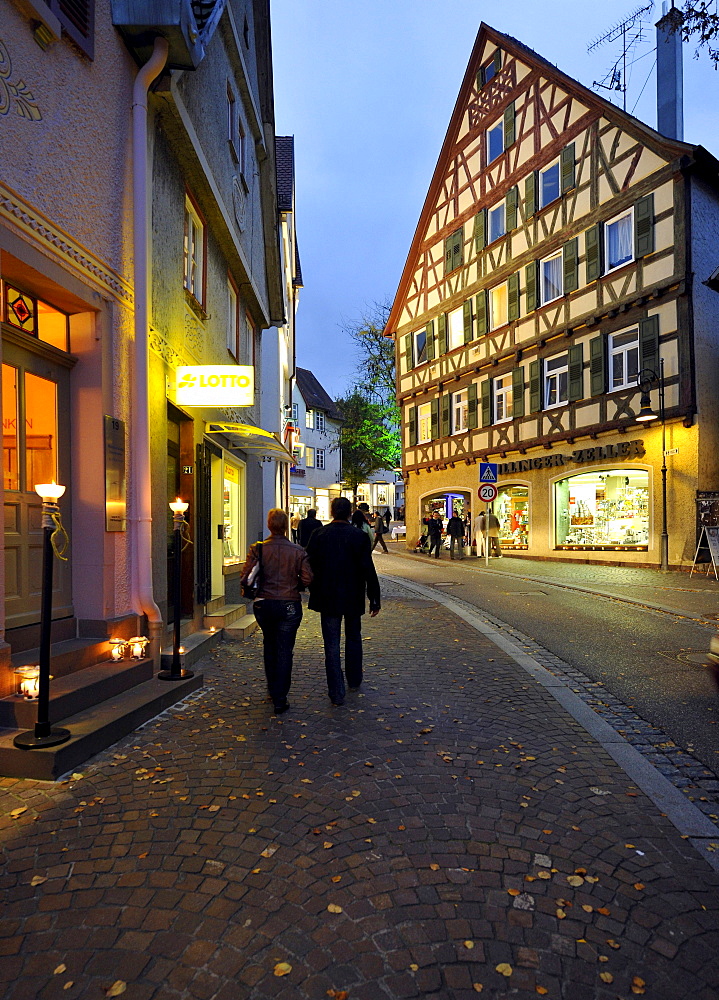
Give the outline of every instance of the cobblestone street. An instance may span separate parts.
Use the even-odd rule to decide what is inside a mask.
[[[557,1000],[618,1000],[641,994],[653,1000],[715,1000],[719,986],[719,876],[604,750],[515,660],[447,608],[396,589],[376,620],[365,619],[365,684],[338,709],[326,697],[317,615],[307,611],[298,637],[290,713],[275,719],[265,698],[260,636],[220,646],[204,663],[206,689],[91,761],[62,784],[0,780],[4,872],[0,951],[5,1000],[122,995],[132,1000],[281,998],[355,1000],[433,996],[444,998],[545,996]]]

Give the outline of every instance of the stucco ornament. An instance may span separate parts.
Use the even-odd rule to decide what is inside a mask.
[[[42,121],[42,114],[36,103],[33,95],[23,80],[11,81],[12,69],[12,63],[5,44],[0,39],[0,115],[7,115],[13,106],[16,113],[30,121]]]
[[[244,191],[239,180],[236,176],[233,181],[233,189],[232,194],[235,217],[240,231],[245,229],[247,221],[247,203]]]

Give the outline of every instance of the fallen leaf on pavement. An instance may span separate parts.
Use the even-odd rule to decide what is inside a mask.
[[[584,878],[576,875],[572,875],[567,877],[567,881],[571,886],[576,887],[581,886],[584,882]]]
[[[512,896],[517,896],[520,894],[520,890],[516,889],[511,889],[507,890],[509,895]]]
[[[473,949],[474,947],[474,942],[470,940],[465,940],[463,943],[465,948],[469,950]]]
[[[593,912],[593,908],[592,906],[587,904],[583,904],[582,907],[583,910],[588,913]]]
[[[596,909],[596,913],[597,912],[605,916],[609,916],[611,912],[609,908],[605,907],[600,907]]]
[[[53,974],[55,975],[63,973],[66,969],[65,963],[61,964],[55,968]]]
[[[608,972],[600,972],[599,977],[603,982],[608,983],[613,983],[613,975]]]
[[[641,977],[635,976],[632,980],[631,987],[632,993],[637,994],[645,994],[645,989],[646,983]]]
[[[342,907],[334,903],[330,903],[327,908],[328,911],[335,914],[343,912]]]
[[[556,917],[561,920],[566,918],[566,913],[563,909],[559,908],[556,911]]]
[[[10,812],[10,818],[15,819],[22,815],[26,810],[27,812],[27,807],[18,807]]]
[[[644,889],[645,885],[640,882],[636,882],[633,886],[635,890],[640,891]]]
[[[332,877],[331,880],[333,883],[337,883],[341,881],[342,876],[338,875]]]
[[[543,995],[547,995],[548,991],[545,987],[537,985],[535,988],[537,994]]]
[[[480,983],[473,983],[473,988],[475,992],[480,993],[483,991],[483,985]]]
[[[34,887],[39,885],[47,881],[46,877],[36,875],[31,879],[30,885]],[[64,971],[64,968],[60,971]]]
[[[108,997],[115,997],[123,994],[126,990],[127,983],[121,980],[116,980],[110,987],[105,990],[105,995]]]
[[[413,963],[409,965],[409,967],[411,971],[415,972],[419,970],[419,966],[417,964]]]
[[[333,847],[333,842],[327,841],[326,840],[323,844],[323,848],[325,849],[329,849]]]
[[[537,873],[537,877],[544,880],[551,879],[551,873],[547,871],[540,871]]]
[[[289,963],[285,962],[280,962],[275,965],[273,970],[273,974],[278,977],[284,976],[288,974],[292,971],[292,967]]]
[[[506,977],[510,977],[513,971],[512,967],[507,963],[501,963],[496,966],[496,971],[502,975]]]
[[[67,990],[73,987],[74,985],[74,981],[69,981],[64,984],[63,989],[63,990]]]
[[[440,868],[439,864],[433,863],[429,865],[429,866],[432,871],[438,871]]]
[[[73,772],[71,776],[71,780],[80,780],[84,778],[84,774],[79,772]]]

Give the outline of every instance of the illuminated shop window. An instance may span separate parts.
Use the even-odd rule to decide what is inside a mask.
[[[529,507],[528,486],[501,486],[493,508],[500,524],[500,543],[503,548],[528,549],[529,527]]]
[[[241,545],[241,484],[242,470],[233,464],[224,461],[223,466],[223,561],[224,565],[236,565],[243,561],[243,557]]]
[[[18,449],[18,369],[7,364],[2,364],[2,400],[3,434],[4,482],[5,490],[19,490]]]
[[[594,471],[573,476],[554,484],[556,546],[561,548],[618,549],[647,549],[649,540],[649,474],[646,470],[619,469]]]

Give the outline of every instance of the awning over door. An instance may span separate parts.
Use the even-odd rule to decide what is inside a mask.
[[[294,460],[291,454],[273,433],[253,425],[215,421],[205,421],[205,434],[210,435],[221,435],[227,439],[230,448],[270,457],[283,463],[293,464]]]

